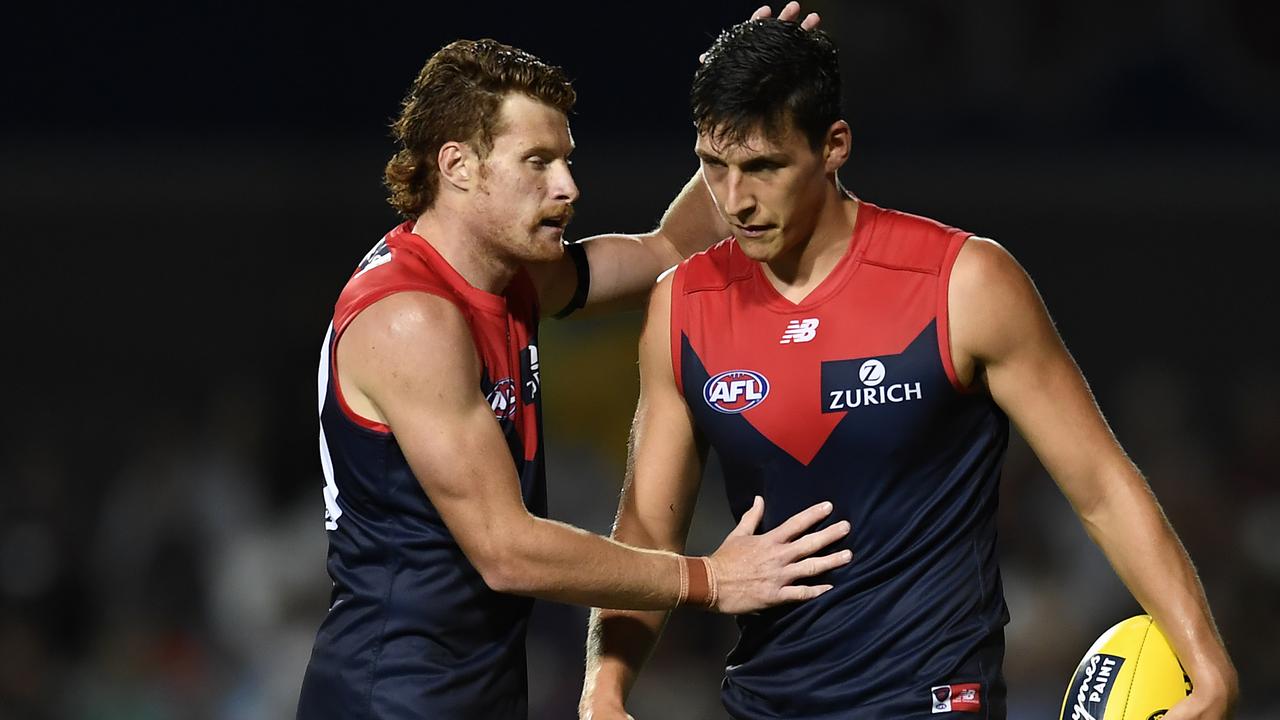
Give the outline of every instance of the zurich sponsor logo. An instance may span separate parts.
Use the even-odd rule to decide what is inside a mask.
[[[885,384],[888,373],[885,363],[878,358],[864,360],[839,361],[824,363],[823,374],[823,412],[843,412],[875,405],[890,405],[923,399],[922,383],[918,381],[892,382]],[[856,371],[857,385],[852,387],[855,367]]]
[[[873,387],[878,385],[885,379],[885,366],[880,360],[872,359],[863,363],[859,370],[859,377],[861,382],[868,387]]]
[[[703,391],[704,400],[713,409],[724,414],[738,414],[758,405],[768,396],[769,384],[766,378],[759,373],[749,370],[732,370],[717,374],[709,379],[704,386]]]

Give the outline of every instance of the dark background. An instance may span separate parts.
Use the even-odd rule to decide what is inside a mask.
[[[391,146],[386,127],[406,86],[432,51],[456,37],[496,37],[565,67],[577,87],[575,174],[583,193],[572,235],[648,230],[695,165],[686,91],[698,56],[718,30],[750,15],[751,2],[522,4],[479,2],[441,8],[425,3],[353,7],[27,4],[0,17],[0,227],[4,245],[6,408],[0,426],[0,718],[291,718],[301,672],[327,599],[314,392],[318,350],[337,292],[359,258],[396,221],[379,182]],[[1275,211],[1280,194],[1280,13],[1274,3],[1214,0],[1029,2],[1009,0],[864,0],[811,3],[840,45],[855,154],[841,177],[862,198],[953,224],[1002,241],[1030,271],[1125,447],[1145,471],[1198,566],[1242,679],[1241,719],[1280,715],[1280,487],[1280,383],[1277,379]],[[1014,441],[1004,476],[1001,539],[1011,621],[1008,656],[1011,719],[1052,717],[1077,660],[1101,630],[1138,611],[1024,444]],[[635,388],[636,315],[543,326],[552,516],[604,532],[612,519]],[[728,619],[679,612],[631,703],[638,718],[720,718],[717,679],[735,633]],[[570,717],[580,683],[584,610],[542,604],[529,639],[533,717]],[[708,476],[691,547],[710,551],[730,524],[715,473]]]

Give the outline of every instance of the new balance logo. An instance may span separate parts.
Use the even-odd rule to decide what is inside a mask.
[[[800,343],[809,342],[815,338],[820,321],[817,317],[800,320],[790,320],[784,332],[779,344]]]

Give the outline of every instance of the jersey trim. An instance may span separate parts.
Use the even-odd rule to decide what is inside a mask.
[[[683,395],[683,386],[681,368],[681,340],[684,325],[682,319],[684,304],[684,292],[686,264],[682,262],[672,274],[670,315],[669,319],[670,351],[672,362],[672,370],[677,391]]]
[[[752,261],[744,255],[743,259],[750,264],[749,276],[766,307],[777,313],[787,314],[814,309],[839,293],[855,274],[858,266],[862,263],[873,235],[878,208],[869,208],[867,203],[858,200],[857,216],[843,253],[826,277],[799,302],[793,302],[781,294],[764,273],[763,263]]]
[[[954,366],[950,338],[949,305],[949,288],[951,273],[959,253],[971,235],[958,233],[950,239],[940,267],[938,271],[937,306],[936,314],[938,324],[937,333],[939,354],[945,372],[953,387],[960,393],[967,394],[973,391],[972,387],[964,385],[959,379]]]

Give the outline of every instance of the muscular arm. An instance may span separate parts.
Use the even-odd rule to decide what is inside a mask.
[[[640,343],[641,389],[631,432],[627,472],[613,533],[615,540],[682,553],[698,493],[706,450],[697,442],[690,412],[675,386],[669,340],[671,278],[667,277],[654,290]],[[620,713],[638,672],[655,645],[668,616],[666,612],[631,612],[595,609],[589,620],[582,711],[600,719],[607,712]]]
[[[504,438],[479,387],[481,368],[466,321],[456,307],[442,298],[422,293],[400,293],[379,301],[359,315],[342,336],[337,350],[339,375],[352,406],[389,424],[413,471],[465,554],[492,589],[579,604],[648,609],[669,608],[676,604],[680,587],[677,557],[672,553],[635,549],[567,525],[531,515],[524,506],[517,474]]]
[[[1014,422],[1071,503],[1091,538],[1098,544],[1130,591],[1163,629],[1194,682],[1196,693],[1167,717],[1222,717],[1235,701],[1236,675],[1216,628],[1195,570],[1142,475],[1122,450],[1098,408],[1084,378],[1061,341],[1029,277],[1009,254],[992,241],[972,238],[961,251],[954,268],[949,293],[953,353],[959,378],[985,388]]]
[[[468,327],[460,311],[444,299],[426,293],[404,292],[377,301],[353,320],[338,343],[337,373],[351,409],[390,427],[419,483],[433,502],[460,548],[492,589],[582,605],[647,610],[669,609],[682,599],[682,560],[673,552],[635,548],[561,523],[533,516],[525,509],[516,471],[503,436],[480,389],[481,366]],[[713,571],[708,576],[706,600],[723,613],[752,611],[810,596],[810,588],[791,585],[797,578],[828,570],[830,562],[795,562],[837,539],[828,528],[797,539],[798,534],[830,513],[830,504],[819,504],[797,514],[777,529],[758,535],[753,534],[763,510],[745,519],[706,562]],[[703,567],[701,558],[689,567],[690,588]]]
[[[609,234],[590,237],[580,241],[585,248],[590,270],[589,292],[584,309],[591,313],[606,310],[639,308],[648,296],[658,275],[687,257],[728,236],[729,228],[719,216],[699,170],[686,184],[669,206],[656,230],[640,235]],[[532,266],[528,268],[538,289],[541,306],[550,314],[566,306],[577,288],[576,267],[567,255],[556,261]]]

